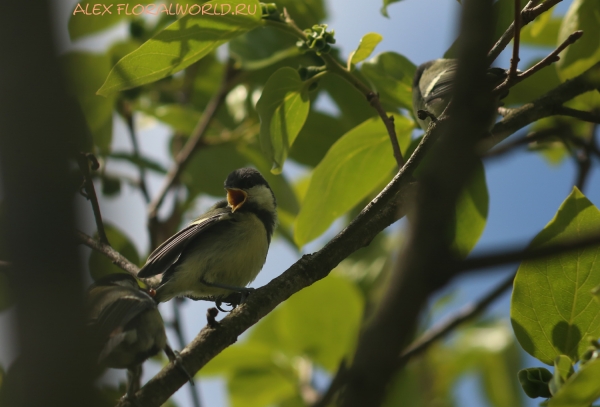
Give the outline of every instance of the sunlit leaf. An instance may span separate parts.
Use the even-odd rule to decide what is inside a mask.
[[[596,0],[574,0],[563,19],[558,38],[557,45],[565,41],[570,34],[577,30],[583,30],[584,34],[576,43],[572,44],[562,52],[560,60],[555,64],[559,75],[563,81],[574,77],[582,73],[599,61],[600,61],[600,3]]]
[[[271,369],[253,369],[237,371],[234,375],[228,382],[229,395],[232,407],[261,407],[268,406],[289,398],[298,393],[298,389],[295,378],[285,374],[277,369],[273,368]]]
[[[292,68],[286,67],[280,69],[273,74],[266,83],[261,96],[255,108],[260,116],[261,123],[260,130],[260,136],[261,146],[266,155],[273,161],[273,173],[280,173],[289,150],[305,122],[310,108],[308,90],[297,71]]]
[[[544,13],[530,24],[524,27],[521,32],[521,43],[537,46],[555,47],[557,42],[559,32],[562,22],[562,18],[551,18],[551,12]]]
[[[600,397],[600,382],[598,379],[600,376],[600,358],[581,366],[579,370],[569,378],[556,394],[549,400],[548,407],[589,407],[594,401]]]
[[[237,370],[262,369],[270,368],[273,364],[273,359],[274,353],[270,346],[262,343],[254,342],[245,342],[231,346],[222,351],[218,356],[208,362],[197,374],[202,377],[206,376],[223,375],[230,378]]]
[[[379,94],[380,100],[387,106],[398,108],[399,107],[412,110],[412,82],[417,67],[405,57],[394,52],[385,52],[379,54],[369,61],[363,63],[361,67],[360,72],[368,79]]]
[[[107,96],[121,90],[128,89],[155,81],[177,72],[197,61],[222,44],[258,26],[261,16],[259,3],[255,0],[214,0],[202,5],[194,5],[201,10],[207,10],[211,6],[210,12],[224,13],[229,10],[226,15],[207,15],[201,12],[196,15],[188,14],[167,27],[137,49],[120,60],[111,71],[103,85],[98,91],[99,95]],[[238,7],[248,14],[237,14]]]
[[[353,347],[360,325],[363,308],[363,298],[355,286],[346,279],[331,274],[326,278],[301,291],[288,299],[282,307],[279,316],[278,332],[280,340],[285,343],[285,347],[291,354],[308,357],[312,361],[331,372],[335,371],[342,358],[348,354]],[[322,311],[327,308],[327,312]]]
[[[334,221],[361,201],[378,185],[390,176],[392,169],[396,166],[388,133],[382,121],[377,117],[366,121],[348,132],[333,145],[314,171],[311,182],[297,219],[294,238],[298,246],[302,246],[322,234]],[[399,143],[402,151],[406,151],[410,141],[410,134],[415,124],[404,116],[394,115],[394,122]]]
[[[526,351],[546,364],[552,365],[557,356],[566,355],[576,362],[589,344],[587,337],[600,337],[600,305],[593,300],[591,290],[600,283],[600,263],[596,260],[600,252],[600,247],[596,246],[542,259],[525,261],[521,263],[515,279],[511,305],[511,317],[516,336],[522,346]],[[536,237],[531,244],[532,248],[541,247],[574,239],[581,239],[600,230],[600,211],[575,187],[571,194],[563,203],[555,216]]]
[[[376,33],[368,33],[361,38],[359,45],[357,49],[351,52],[348,58],[348,67],[351,67],[352,64],[356,64],[363,61],[369,57],[377,45],[381,42],[383,38],[380,34]]]

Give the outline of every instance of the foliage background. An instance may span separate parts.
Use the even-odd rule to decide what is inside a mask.
[[[486,161],[486,176],[490,197],[490,207],[486,228],[475,251],[511,244],[515,246],[526,244],[552,217],[569,192],[577,171],[570,159],[552,165],[541,155],[521,150],[503,159]],[[360,37],[368,32],[379,32],[384,38],[375,52],[395,51],[407,57],[416,64],[440,57],[452,43],[459,4],[449,0],[406,0],[389,7],[390,20],[384,19],[379,12],[379,4],[354,1],[333,0],[327,3],[329,17],[325,20],[336,32],[337,45],[345,56],[357,45]],[[135,244],[139,253],[145,253],[148,247],[143,200],[139,192],[124,184],[119,197],[103,199],[101,203],[104,217],[109,222],[120,226]],[[483,274],[473,274],[460,278],[438,295],[433,302],[426,324],[431,324],[492,287],[513,269],[508,267]],[[142,153],[153,158],[167,168],[170,161],[167,148],[169,130],[163,126],[142,117],[135,117],[140,128],[139,137]],[[267,264],[253,285],[257,287],[265,284],[295,261],[300,256],[281,240],[276,240],[271,248]],[[479,382],[481,375],[476,372],[465,376],[452,391],[457,399],[457,405],[480,406],[487,402]],[[182,307],[186,338],[191,339],[205,323],[204,314],[209,304],[186,301]],[[71,45],[64,29],[58,33],[65,49],[102,49],[103,44],[126,34],[126,26],[120,26],[106,35]],[[200,391],[207,406],[226,406],[224,381],[202,378]],[[116,151],[130,151],[131,147],[123,121],[115,118],[115,130],[112,148]],[[596,167],[590,175],[585,195],[596,205],[600,205],[600,172]],[[68,13],[76,2],[65,1],[57,4],[55,12],[58,27],[67,28]],[[13,355],[6,329],[0,329],[3,334],[0,345],[0,364],[7,367]],[[508,320],[508,295],[488,311],[488,315]],[[288,161],[284,173],[291,179],[299,179],[303,173],[303,168]],[[304,248],[307,253],[317,249],[340,227],[339,222],[322,238]],[[525,49],[522,53],[523,64],[548,52],[549,48],[544,50]],[[110,164],[114,171],[135,176],[136,169],[126,164],[114,162]],[[188,389],[178,391],[175,402],[181,405],[188,405]],[[161,185],[159,177],[149,176],[149,188],[155,192]],[[331,112],[333,107],[330,101],[320,100],[315,103],[321,110]],[[144,380],[152,376],[160,365],[147,363]],[[200,213],[211,204],[212,199],[201,199],[196,208],[196,213]],[[540,365],[536,361],[521,353],[525,366]],[[555,14],[563,14],[571,2],[565,1],[558,6]],[[496,65],[508,67],[508,58],[505,54]],[[168,317],[172,307],[167,304],[161,306],[161,311]],[[0,316],[5,327],[10,314],[4,311]],[[91,213],[82,213],[82,218],[91,218]],[[402,227],[402,223],[392,228],[392,232]],[[82,211],[89,211],[88,206],[83,204]],[[88,232],[93,231],[93,225],[89,225]],[[433,304],[444,303],[444,308]]]

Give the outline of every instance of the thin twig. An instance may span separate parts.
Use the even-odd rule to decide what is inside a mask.
[[[514,0],[514,20],[513,25],[514,35],[513,50],[508,77],[513,78],[517,76],[517,72],[518,64],[520,60],[519,55],[520,40],[521,22],[521,0]]]
[[[497,299],[507,290],[511,288],[516,274],[512,273],[510,277],[501,282],[498,286],[478,301],[468,304],[445,320],[432,327],[403,351],[399,359],[399,365],[405,365],[407,361],[413,357],[422,353],[435,342],[448,334],[461,324],[472,319],[477,316],[482,312],[493,302]]]
[[[384,124],[388,133],[392,146],[394,155],[399,169],[404,165],[404,159],[398,144],[393,118],[393,116],[388,116],[380,102],[379,95],[362,82],[356,76],[329,54],[320,55],[327,67],[327,70],[340,76],[358,90],[366,97],[370,104],[377,112]],[[305,41],[307,36],[295,23],[285,9],[284,11],[286,22],[281,22],[270,20],[264,20],[265,24],[273,26],[278,28],[293,35],[299,39]]]
[[[579,30],[574,32],[553,51],[547,56],[539,62],[521,74],[509,75],[504,82],[493,91],[499,95],[509,88],[526,79],[539,71],[545,67],[550,65],[560,59],[559,55],[565,48],[579,40],[583,34],[583,31]],[[511,62],[511,69],[512,67],[512,60]]]
[[[514,249],[495,251],[492,253],[472,256],[455,264],[455,270],[468,271],[487,268],[529,260],[540,259],[555,256],[564,253],[600,245],[600,232],[597,232],[584,238],[574,239],[562,242],[550,244],[541,247],[521,249]]]
[[[136,265],[132,263],[109,245],[95,239],[80,231],[75,231],[75,235],[78,241],[88,247],[101,253],[111,260],[113,264],[135,276],[137,276],[139,269]]]
[[[130,138],[132,143],[133,151],[133,155],[136,161],[138,161],[139,177],[139,186],[142,193],[146,202],[149,203],[151,199],[149,193],[145,179],[146,179],[146,173],[144,165],[140,164],[140,159],[141,155],[138,143],[133,114],[130,107],[127,102],[123,102],[121,107],[121,111],[126,121],[129,131]]]
[[[563,0],[545,0],[542,4],[535,6],[539,1],[530,0],[521,13],[521,28],[528,24],[540,15]],[[500,54],[512,40],[515,33],[515,25],[514,21],[503,34],[488,53],[488,61],[490,65]]]
[[[148,207],[148,218],[152,220],[156,219],[158,210],[171,187],[175,184],[179,176],[183,171],[202,140],[210,123],[221,105],[230,89],[238,71],[233,66],[233,61],[230,60],[226,66],[226,70],[221,85],[206,107],[197,125],[191,135],[188,141],[176,157],[174,165],[169,171],[163,184],[158,194],[150,203]]]
[[[553,128],[543,129],[539,131],[530,132],[524,136],[520,137],[513,141],[505,144],[497,148],[491,150],[484,154],[482,158],[495,158],[501,156],[514,150],[515,148],[535,142],[542,141],[550,138],[555,137],[560,133],[561,134],[562,130],[558,128],[554,127]]]
[[[392,115],[388,116],[382,106],[380,102],[379,96],[376,92],[371,92],[367,97],[371,105],[378,113],[383,122],[386,127],[392,146],[394,157],[397,163],[398,169],[401,169],[404,163],[404,161],[399,145],[395,129],[394,122],[394,118]]]
[[[176,335],[178,341],[179,349],[183,349],[187,344],[181,326],[181,317],[179,307],[184,300],[181,298],[175,298],[173,302],[173,318],[171,322],[171,326]],[[201,407],[202,405],[200,398],[199,391],[199,386],[189,386],[190,390],[190,393],[194,407]]]
[[[584,121],[597,124],[600,124],[600,114],[592,112],[583,111],[563,106],[556,109],[556,114],[559,115],[573,117],[578,119]]]
[[[78,154],[78,164],[81,172],[84,178],[84,186],[86,194],[86,198],[90,201],[94,215],[98,235],[101,242],[108,245],[110,244],[106,235],[96,192],[90,172],[90,165],[89,161],[91,158],[96,165],[98,160],[91,154],[82,152]]]

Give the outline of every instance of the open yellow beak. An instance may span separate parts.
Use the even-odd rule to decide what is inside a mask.
[[[245,191],[238,189],[227,189],[227,200],[229,205],[232,209],[232,212],[234,212],[238,209],[245,203],[247,198],[247,194]]]

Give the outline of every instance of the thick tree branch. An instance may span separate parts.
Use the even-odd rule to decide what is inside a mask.
[[[280,276],[252,294],[247,303],[239,307],[222,320],[217,327],[205,327],[182,353],[182,357],[187,370],[194,373],[224,349],[234,343],[239,335],[257,322],[288,297],[324,277],[342,260],[358,249],[366,245],[380,232],[406,213],[408,203],[416,185],[411,175],[431,146],[433,141],[439,137],[440,128],[447,119],[441,118],[438,122],[430,126],[421,143],[402,169],[386,187],[361,213],[357,218],[322,249],[314,254],[305,256],[289,268]],[[566,82],[535,101],[518,109],[514,109],[501,121],[495,125],[492,136],[488,137],[483,146],[489,149],[510,135],[536,120],[552,115],[553,109],[574,97],[600,86],[594,82],[600,71],[600,63],[575,79]],[[160,405],[185,383],[186,379],[177,370],[168,365],[137,393],[143,404],[151,407]],[[119,407],[132,406],[125,402],[120,402]]]
[[[105,244],[110,245],[105,231],[97,196],[90,172],[90,159],[94,164],[95,169],[97,170],[98,162],[92,154],[82,153],[84,152],[78,154],[78,164],[81,172],[84,178],[85,197],[90,201],[92,208],[99,238]]]
[[[139,268],[123,256],[109,245],[104,243],[89,236],[80,231],[76,231],[75,236],[78,241],[88,247],[101,253],[110,259],[113,264],[135,276],[137,275]]]
[[[486,90],[487,51],[492,40],[492,0],[465,0],[463,4],[458,50],[458,63],[452,103],[448,110],[447,124],[443,128],[443,135],[432,150],[426,167],[420,172],[415,205],[411,214],[410,230],[398,261],[397,267],[390,277],[390,281],[375,313],[361,331],[352,364],[345,374],[345,385],[339,392],[339,406],[344,407],[378,406],[383,402],[388,384],[400,366],[396,361],[403,347],[407,345],[417,324],[419,315],[429,296],[448,282],[457,273],[445,266],[451,258],[451,235],[449,231],[454,217],[456,200],[465,183],[477,166],[475,147],[482,135],[486,133],[495,111],[495,103],[491,90]]]

